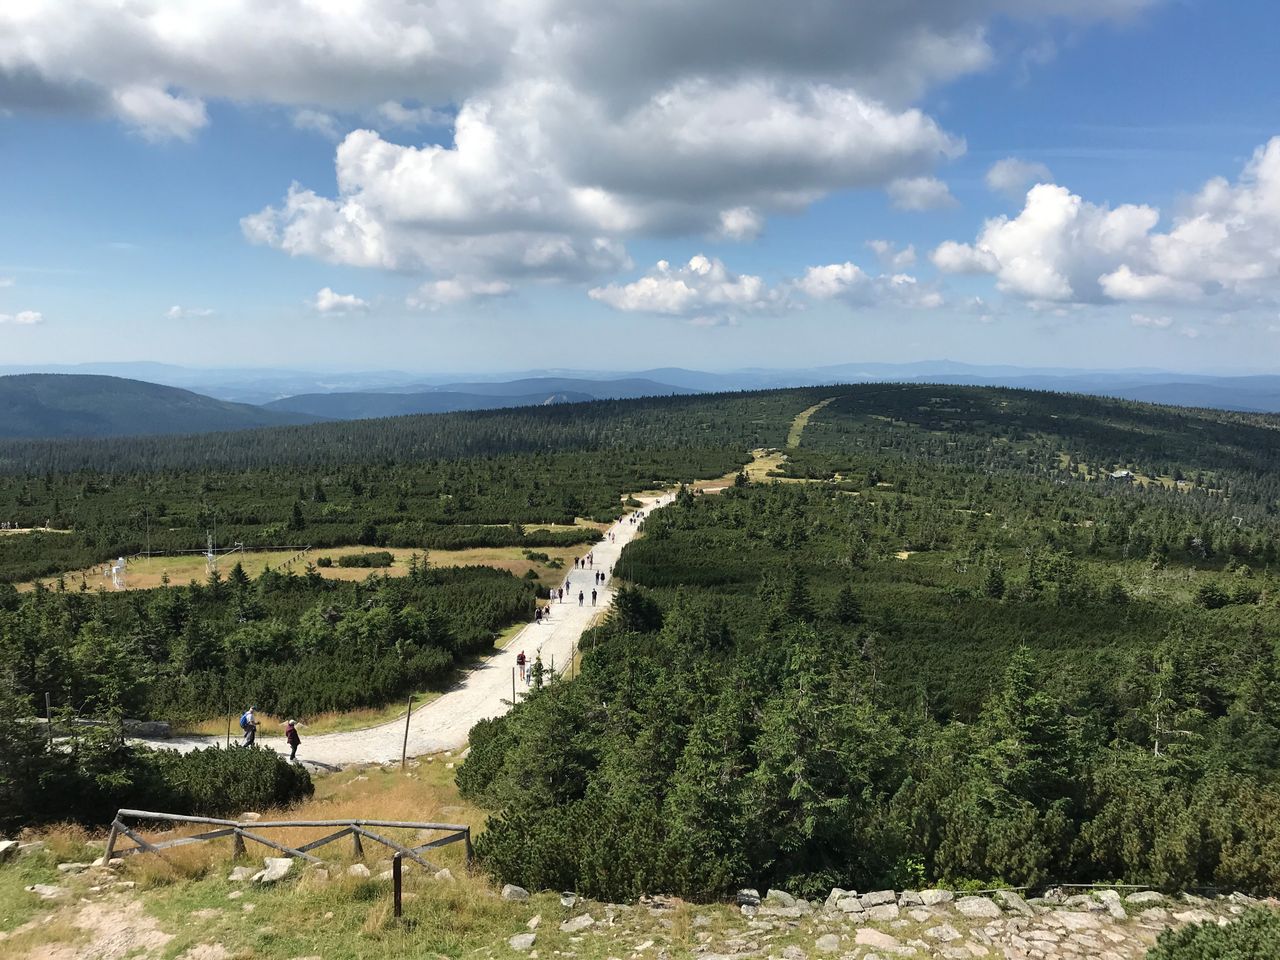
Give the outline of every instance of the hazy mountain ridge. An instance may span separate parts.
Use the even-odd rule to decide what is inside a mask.
[[[0,438],[60,438],[195,433],[311,423],[319,419],[305,414],[271,411],[259,407],[219,400],[177,388],[142,381],[97,375],[47,374],[0,375]]]

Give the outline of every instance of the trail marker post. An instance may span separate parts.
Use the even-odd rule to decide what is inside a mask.
[[[404,773],[407,763],[407,746],[409,735],[409,729],[412,711],[412,704],[413,698],[411,694],[408,699],[406,717],[404,737],[402,749],[402,759],[401,768]],[[398,907],[398,894],[397,892],[397,909]]]
[[[402,915],[402,854],[397,851],[392,858],[393,889],[394,901],[394,916],[399,919]]]

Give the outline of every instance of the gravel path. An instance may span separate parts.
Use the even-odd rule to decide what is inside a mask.
[[[609,579],[600,587],[596,607],[590,604],[593,571],[611,571],[625,545],[635,537],[640,528],[628,515],[610,527],[604,539],[594,547],[594,569],[566,571],[573,597],[567,592],[563,603],[550,604],[551,618],[529,624],[502,649],[465,674],[460,682],[434,701],[415,710],[409,725],[408,756],[460,749],[466,742],[470,730],[480,720],[500,716],[509,710],[517,654],[523,650],[531,663],[539,652],[547,669],[564,670],[580,637],[611,604],[614,592]],[[406,728],[403,718],[366,729],[308,737],[303,726],[299,759],[331,765],[399,760]],[[179,737],[164,741],[147,741],[148,745],[185,752],[223,742],[219,737]],[[674,494],[640,497],[643,513],[672,503]],[[287,755],[288,749],[282,737],[258,737],[258,743]],[[579,607],[577,597],[580,588],[586,594],[584,604]],[[517,697],[527,689],[517,678]]]

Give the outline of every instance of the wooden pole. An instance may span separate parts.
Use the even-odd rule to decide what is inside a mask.
[[[392,864],[394,899],[394,916],[399,919],[402,915],[402,853],[396,852],[392,858]]]
[[[231,738],[232,717],[231,708],[231,702],[229,698],[227,709],[227,723],[226,748],[229,750]]]
[[[516,703],[516,668],[512,667],[512,706],[514,707]]]
[[[408,697],[406,717],[404,736],[402,750],[402,762],[401,767],[403,773],[405,771],[407,763],[407,748],[412,710],[412,695]]]

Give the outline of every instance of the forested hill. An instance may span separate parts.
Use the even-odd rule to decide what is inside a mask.
[[[141,434],[186,434],[316,422],[316,418],[306,414],[270,411],[251,405],[222,401],[181,389],[109,376],[53,374],[27,374],[0,377],[0,438],[39,438],[110,437]]]

